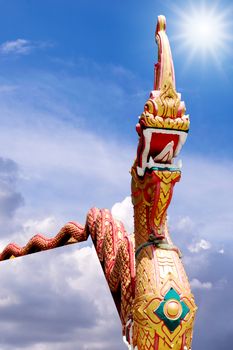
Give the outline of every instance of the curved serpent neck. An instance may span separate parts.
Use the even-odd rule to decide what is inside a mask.
[[[146,173],[142,180],[136,174],[135,166],[132,169],[132,200],[134,207],[134,219],[135,249],[150,239],[156,238],[160,240],[167,239],[171,243],[166,226],[167,209],[171,201],[174,185],[180,178],[180,171],[175,171],[163,170],[165,171],[155,170],[150,173]]]
[[[186,140],[189,128],[189,116],[185,114],[185,106],[180,94],[176,92],[174,70],[170,47],[166,32],[166,21],[164,16],[159,16],[156,31],[156,41],[158,45],[158,62],[155,66],[154,90],[152,90],[136,127],[139,138],[137,156],[131,171],[132,179],[131,190],[134,209],[135,267],[136,274],[135,283],[135,296],[132,309],[132,338],[130,342],[134,350],[191,350],[192,331],[196,307],[182,262],[179,250],[173,245],[168,232],[166,220],[168,207],[171,201],[175,183],[179,181],[181,176],[180,165],[173,163]]]

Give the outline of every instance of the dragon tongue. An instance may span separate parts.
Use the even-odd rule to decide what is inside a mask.
[[[154,161],[159,162],[167,162],[171,161],[173,157],[173,153],[174,141],[170,141],[159,154],[155,157],[154,156]]]

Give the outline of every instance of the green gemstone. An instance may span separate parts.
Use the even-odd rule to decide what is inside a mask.
[[[180,324],[182,319],[184,319],[187,314],[190,310],[184,301],[180,301],[180,297],[178,293],[172,288],[165,294],[164,301],[161,302],[159,306],[154,312],[160,319],[164,321],[164,323],[170,331],[171,332],[173,332]],[[182,312],[179,318],[175,320],[168,319],[164,312],[164,306],[167,301],[173,299],[177,300],[181,304],[182,308]]]

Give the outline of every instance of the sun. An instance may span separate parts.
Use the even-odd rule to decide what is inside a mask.
[[[172,39],[179,41],[180,49],[186,51],[186,56],[189,62],[196,58],[200,59],[204,62],[208,62],[212,58],[218,66],[224,55],[231,52],[233,43],[233,20],[232,22],[233,14],[233,7],[221,8],[219,4],[213,2],[212,4],[207,6],[207,4],[203,3],[199,5],[190,2],[185,9],[174,8],[176,15],[175,25],[177,34]]]

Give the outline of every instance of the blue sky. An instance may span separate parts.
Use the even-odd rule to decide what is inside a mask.
[[[11,240],[24,245],[30,237],[38,232],[53,236],[66,221],[73,220],[84,223],[87,210],[93,206],[112,208],[126,223],[128,230],[132,230],[132,209],[130,205],[130,178],[129,171],[136,153],[137,141],[135,125],[153,86],[153,67],[157,60],[157,48],[153,39],[157,16],[163,13],[167,19],[167,30],[170,40],[175,68],[177,91],[181,93],[191,119],[190,135],[181,153],[183,164],[182,180],[176,187],[169,214],[170,231],[175,242],[184,253],[184,260],[199,307],[194,336],[194,349],[229,349],[233,330],[231,304],[230,300],[233,286],[232,271],[232,202],[233,190],[232,177],[233,163],[231,125],[231,112],[233,108],[232,21],[233,8],[229,1],[176,1],[125,1],[63,0],[17,1],[0,1],[0,204],[1,248]],[[68,247],[1,264],[0,311],[1,330],[0,339],[1,349],[60,350],[86,350],[125,349],[121,337],[120,323],[93,249],[90,243],[73,247]],[[223,47],[213,47],[214,55],[197,49],[189,59],[194,43],[184,45],[179,35],[182,22],[182,11],[190,18],[193,9],[207,8],[210,14],[214,7],[224,19],[226,33],[220,37]],[[203,43],[203,35],[198,39]]]

